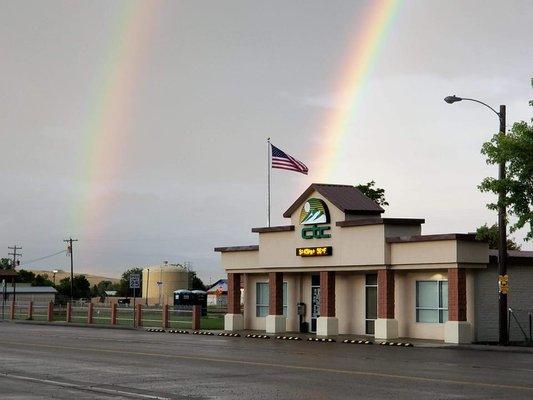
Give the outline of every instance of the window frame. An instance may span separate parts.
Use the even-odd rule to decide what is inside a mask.
[[[256,317],[263,318],[269,315],[269,282],[256,282]],[[283,315],[287,318],[288,310],[288,284],[284,280],[283,285]],[[264,285],[267,289],[266,294],[267,292],[266,299],[266,304],[259,304],[258,301],[259,286]],[[260,310],[263,310],[266,309],[266,314],[262,315],[261,314]]]
[[[416,323],[437,324],[442,324],[448,321],[448,280],[416,280],[415,285],[415,319]],[[432,283],[437,285],[437,291],[438,295],[437,302],[437,307],[419,306],[419,287],[420,283]],[[437,315],[437,322],[421,321],[419,315],[419,311],[435,311]],[[446,293],[444,297],[443,289],[444,283],[446,287]]]

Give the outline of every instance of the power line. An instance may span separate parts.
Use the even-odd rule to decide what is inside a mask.
[[[28,264],[32,263],[46,259],[56,256],[63,253],[67,252],[69,250],[62,250],[55,253],[49,255],[34,259],[30,260],[25,260],[22,262],[22,266],[26,266]]]

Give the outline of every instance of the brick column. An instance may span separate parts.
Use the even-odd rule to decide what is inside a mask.
[[[33,301],[29,301],[28,305],[27,316],[28,320],[32,320],[33,318]]]
[[[244,329],[244,317],[241,311],[241,281],[242,275],[238,273],[228,273],[228,278],[227,309],[227,313],[224,317],[224,329],[228,331],[238,331]]]
[[[168,304],[166,304],[163,306],[162,313],[162,327],[165,329],[169,327],[169,308]]]
[[[15,309],[16,305],[15,300],[13,300],[11,301],[10,310],[10,319],[13,320],[15,319]]]
[[[54,304],[51,300],[48,304],[47,313],[47,322],[52,322],[53,320]]]
[[[136,304],[136,311],[135,309],[136,315],[136,322],[138,327],[142,326],[142,315],[143,317],[142,308],[142,304]]]
[[[466,271],[462,268],[452,268],[448,270],[448,321],[466,321],[466,305],[467,301],[466,294]]]
[[[117,323],[117,303],[112,303],[111,305],[111,309],[110,324],[112,325],[116,325]]]
[[[201,318],[201,306],[199,305],[193,305],[192,314],[192,329],[195,330],[200,330],[201,328],[201,322],[200,324]]]
[[[66,306],[66,322],[68,323],[72,322],[72,303],[70,302],[68,302]]]
[[[88,305],[87,314],[87,324],[91,324],[93,323],[93,319],[94,307],[93,303],[89,303]]]
[[[321,271],[320,274],[320,317],[335,317],[335,271]]]
[[[227,296],[228,310],[228,314],[241,314],[241,307],[240,303],[241,297],[241,293],[240,289],[241,283],[241,274],[237,273],[228,273],[228,292]]]
[[[283,273],[275,272],[270,272],[269,275],[269,315],[283,315]]]
[[[378,271],[378,318],[383,319],[395,319],[395,314],[394,310],[395,306],[395,288],[394,271],[386,269],[382,269]]]

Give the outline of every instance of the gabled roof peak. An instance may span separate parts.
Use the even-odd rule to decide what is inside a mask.
[[[317,191],[341,211],[347,214],[378,215],[384,212],[383,208],[379,206],[376,202],[366,196],[358,189],[354,186],[350,185],[312,183],[282,216],[289,218],[304,201],[310,196],[313,191]]]

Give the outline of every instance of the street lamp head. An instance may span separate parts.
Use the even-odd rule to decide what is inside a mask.
[[[449,104],[454,104],[452,103],[458,102],[462,100],[463,99],[454,95],[452,96],[448,96],[444,98],[444,101]]]

